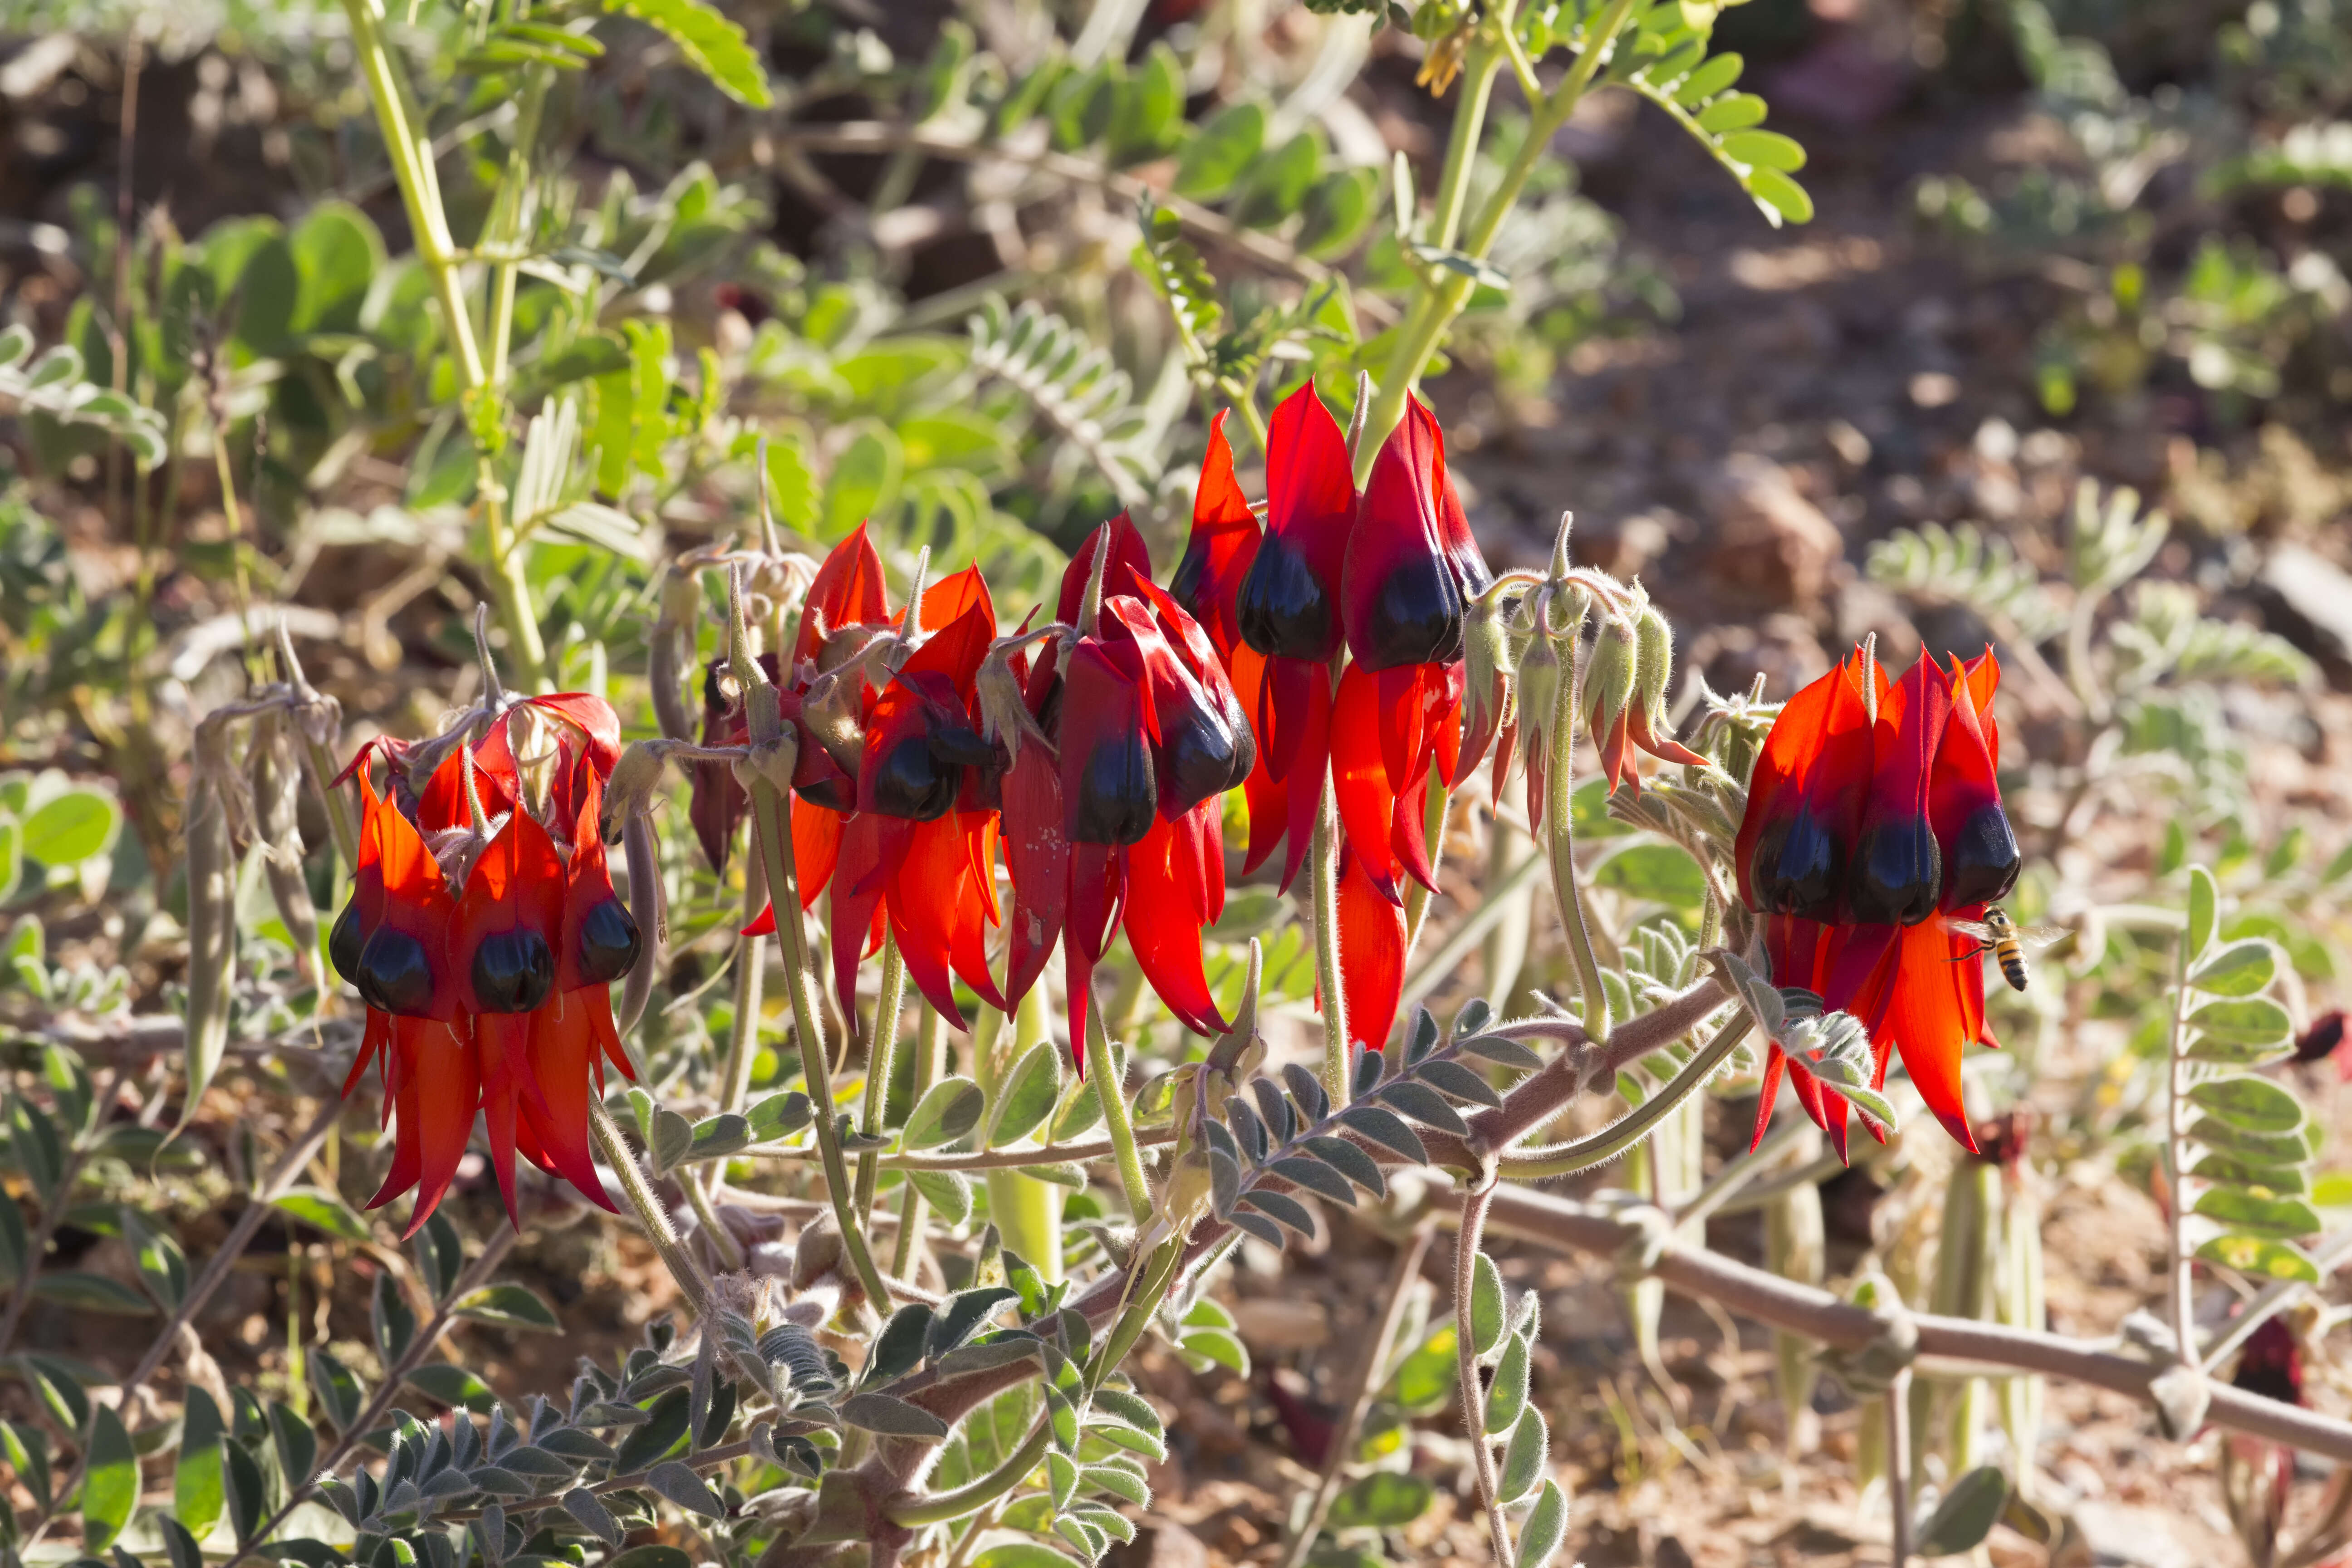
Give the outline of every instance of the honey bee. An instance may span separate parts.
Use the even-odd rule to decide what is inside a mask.
[[[2053,926],[2018,927],[1999,905],[1988,906],[1983,921],[1954,920],[1948,922],[1952,929],[1977,941],[1979,945],[1959,957],[1963,959],[1977,957],[1991,952],[2009,986],[2021,993],[2028,989],[2029,974],[2026,954],[2029,950],[2042,948],[2068,934],[2063,928]]]

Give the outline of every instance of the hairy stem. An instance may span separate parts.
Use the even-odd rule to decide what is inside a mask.
[[[1120,1073],[1113,1060],[1108,1034],[1098,1009],[1090,1009],[1086,1047],[1087,1064],[1112,1143],[1129,1217],[1139,1226],[1146,1223],[1153,1212],[1154,1199],[1142,1165]]]
[[[1538,106],[1521,147],[1462,236],[1457,248],[1473,258],[1484,258],[1537,167],[1549,153],[1550,141],[1572,114],[1599,69],[1604,47],[1615,37],[1634,8],[1634,0],[1610,0],[1603,13],[1587,27],[1584,47],[1560,86]],[[1474,278],[1447,268],[1432,268],[1424,273],[1391,352],[1367,423],[1366,438],[1356,457],[1356,479],[1360,488],[1368,478],[1373,457],[1402,417],[1406,398],[1476,287]],[[1457,109],[1457,127],[1472,111],[1472,94],[1466,90]],[[1484,116],[1483,96],[1475,112]]]
[[[1551,728],[1552,752],[1547,763],[1542,821],[1538,826],[1551,872],[1555,898],[1578,974],[1580,1013],[1587,1033],[1597,1039],[1609,1033],[1609,1000],[1601,977],[1601,960],[1574,859],[1573,807],[1579,626],[1567,630],[1565,667],[1559,683]]]
[[[882,1132],[905,991],[906,967],[894,935],[886,929],[883,950],[883,965],[873,1023],[869,1030],[859,1127],[861,1133],[871,1137]],[[871,1214],[878,1176],[880,1149],[865,1149],[857,1154],[852,1204],[861,1217]],[[924,1004],[923,1017],[929,1017],[929,1003]]]
[[[1527,1181],[1570,1173],[1606,1162],[1631,1148],[1699,1089],[1744,1040],[1753,1023],[1744,1011],[1726,1023],[1708,1045],[1694,1056],[1675,1077],[1628,1114],[1591,1135],[1569,1142],[1501,1154],[1496,1162],[1502,1174],[1513,1180]]]
[[[1300,1568],[1324,1523],[1351,1452],[1386,1368],[1433,1237],[1433,1228],[1425,1221],[1416,1226],[1398,1251],[1372,1345],[1358,1362],[1350,1397],[1331,1436],[1315,1493],[1283,1557],[1281,1568]]]
[[[935,1080],[944,1042],[945,1020],[927,1001],[919,1006],[910,1089],[910,1104],[918,1104]],[[927,1212],[926,1199],[912,1180],[904,1181],[898,1225],[890,1272],[903,1280],[911,1277]]]
[[[1044,1459],[1051,1436],[1050,1424],[1042,1416],[1022,1445],[995,1469],[961,1488],[934,1497],[892,1505],[887,1511],[890,1522],[908,1529],[956,1521],[1011,1492]]]
[[[1317,978],[1324,1047],[1321,1084],[1337,1108],[1349,1103],[1352,1083],[1352,1064],[1343,984],[1338,908],[1338,860],[1340,850],[1336,802],[1327,768],[1311,841],[1308,870],[1313,905]]]
[[[1477,1262],[1486,1220],[1494,1197],[1497,1175],[1490,1169],[1464,1196],[1456,1244],[1454,1278],[1456,1348],[1461,1416],[1472,1447],[1478,1498],[1486,1513],[1494,1557],[1499,1568],[1508,1568],[1512,1557],[1508,1527],[1500,1505],[1497,1467],[1486,1426],[1486,1389],[1479,1375],[1478,1358],[1472,1319]]]

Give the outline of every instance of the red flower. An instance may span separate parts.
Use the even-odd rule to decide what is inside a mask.
[[[1201,932],[1222,913],[1224,896],[1221,796],[1251,773],[1256,753],[1249,725],[1208,633],[1135,563],[1140,551],[1125,544],[1123,518],[1098,530],[1065,574],[1061,601],[1073,622],[1079,616],[1097,552],[1111,551],[1094,629],[1028,674],[1027,701],[1056,752],[1019,740],[1003,789],[1003,828],[1015,895],[1008,994],[1015,1003],[1034,982],[1057,931],[1064,943],[1071,1047],[1082,1071],[1091,973],[1123,923],[1143,973],[1177,1017],[1204,1035],[1227,1028],[1205,983]]]
[[[1417,400],[1409,400],[1406,415],[1377,457],[1347,549],[1342,590],[1347,639],[1353,658],[1335,697],[1331,744],[1333,784],[1343,827],[1371,886],[1392,903],[1402,903],[1401,871],[1434,889],[1424,837],[1423,797],[1432,768],[1450,786],[1457,772],[1464,689],[1463,625],[1465,607],[1490,581],[1445,468],[1442,437],[1435,417]]]
[[[1746,809],[1735,846],[1735,866],[1742,902],[1757,911],[1832,921],[1843,912],[1849,852],[1859,829],[1872,764],[1872,709],[1884,696],[1885,681],[1882,668],[1857,651],[1788,700],[1769,731],[1750,776]]]
[[[352,900],[335,924],[330,953],[369,1007],[362,1050],[344,1088],[347,1094],[372,1061],[383,1075],[386,1118],[395,1120],[394,1162],[372,1208],[415,1188],[412,1233],[435,1209],[454,1176],[479,1110],[504,1203],[514,1215],[516,1152],[609,1208],[587,1144],[587,1096],[605,1060],[630,1074],[611,1014],[608,987],[636,962],[641,934],[614,891],[597,828],[604,780],[617,757],[618,721],[601,699],[572,694],[521,702],[490,725],[478,750],[451,752],[418,792],[404,764],[413,749],[391,743],[365,748],[353,764],[363,803],[361,856]],[[377,750],[393,764],[390,789],[379,796],[365,765]],[[523,714],[556,716],[556,725],[533,724],[518,757],[515,726]]]
[[[798,699],[803,734],[814,728],[807,710],[823,700],[862,710],[851,811],[845,815],[808,799],[794,771],[793,845],[804,910],[832,882],[831,928],[836,989],[846,1016],[856,1016],[854,999],[859,961],[879,947],[886,923],[920,994],[959,1028],[965,1026],[952,991],[956,976],[993,1005],[1003,1003],[984,959],[986,930],[1000,921],[992,878],[997,820],[982,800],[980,770],[995,755],[974,727],[977,672],[996,633],[995,613],[980,573],[974,566],[931,585],[924,594],[917,624],[926,635],[876,692],[823,694],[814,680]],[[761,936],[775,931],[772,904],[743,933]],[[869,685],[868,678],[835,665],[844,679]],[[869,668],[881,679],[890,655]],[[888,613],[869,599],[865,613]]]
[[[1930,1110],[1963,1147],[1977,1151],[1962,1099],[1959,1058],[1969,1041],[1998,1046],[1985,1024],[1981,944],[1950,921],[1981,920],[1986,904],[2008,894],[2021,860],[1998,791],[1998,731],[1990,706],[2000,674],[1990,650],[1975,662],[1940,667],[1924,656],[1891,685],[1860,652],[1786,704],[1757,762],[1735,853],[1743,899],[1761,915],[1775,984],[1813,990],[1830,1009],[1852,1013],[1870,1032],[1880,1086],[1895,1052]],[[1805,1109],[1843,1148],[1846,1102],[1798,1062],[1795,1086]],[[1776,1044],[1769,1051],[1756,1135],[1759,1140],[1789,1061]]]
[[[1277,406],[1268,426],[1266,526],[1235,592],[1233,612],[1242,642],[1233,657],[1232,678],[1256,730],[1260,764],[1247,783],[1252,836],[1244,865],[1254,870],[1286,835],[1287,846],[1280,887],[1286,891],[1308,849],[1330,745],[1332,689],[1329,666],[1346,643],[1340,592],[1358,505],[1345,437],[1309,381]]]

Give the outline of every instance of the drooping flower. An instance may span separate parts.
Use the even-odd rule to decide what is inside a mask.
[[[853,763],[853,810],[839,814],[807,799],[795,777],[793,838],[804,909],[831,883],[830,924],[837,995],[851,1018],[859,964],[889,931],[919,990],[956,1027],[965,1026],[952,990],[958,977],[992,1004],[1003,1001],[984,959],[986,931],[1000,921],[992,876],[997,817],[982,801],[980,772],[995,755],[975,729],[978,672],[997,630],[992,604],[976,565],[930,585],[922,595],[914,640],[891,633],[889,642],[826,670],[806,687],[798,718],[806,731],[810,709],[826,701],[863,710]],[[744,932],[757,937],[775,931],[772,903]],[[825,677],[881,687],[863,693],[825,688]]]
[[[1097,554],[1108,550],[1092,626],[1030,670],[1024,701],[1054,751],[1009,735],[1010,766],[1003,785],[1003,830],[1014,891],[1008,995],[1015,1004],[1035,980],[1056,930],[1063,940],[1072,1051],[1082,1068],[1092,972],[1123,926],[1145,978],[1178,1017],[1201,1034],[1220,1034],[1227,1027],[1205,983],[1201,931],[1222,913],[1224,897],[1221,796],[1252,772],[1256,752],[1249,723],[1207,632],[1139,567],[1121,539],[1123,518],[1097,531],[1066,574],[1060,600],[1080,622]]]
[[[1859,650],[1788,700],[1770,731],[1749,779],[1747,807],[1735,846],[1735,868],[1743,903],[1759,911],[1825,922],[1843,914],[1849,859],[1871,779],[1873,711],[1885,690],[1883,670]]]
[[[1889,683],[1860,651],[1785,705],[1757,762],[1735,852],[1743,900],[1760,915],[1776,984],[1808,988],[1867,1027],[1875,1057],[1874,1082],[1880,1085],[1897,1053],[1924,1102],[1962,1147],[1977,1150],[1961,1093],[1960,1056],[1969,1042],[1998,1046],[1985,1021],[1981,943],[1953,922],[1981,921],[1986,905],[2010,892],[2021,858],[1998,791],[1998,727],[1990,709],[2000,673],[1990,651],[1970,663],[1940,666],[1924,655],[1900,680]],[[1846,1102],[1771,1047],[1757,1126],[1759,1139],[1783,1072],[1792,1066],[1801,1104],[1843,1146]]]
[[[363,805],[360,864],[352,899],[336,923],[330,954],[369,1008],[362,1050],[344,1088],[347,1094],[371,1062],[380,1068],[395,1157],[372,1207],[415,1188],[412,1231],[432,1213],[453,1179],[479,1110],[503,1200],[513,1215],[517,1152],[610,1208],[588,1151],[587,1099],[606,1061],[631,1074],[610,1010],[609,986],[637,961],[641,934],[614,889],[597,828],[604,782],[618,757],[618,719],[600,698],[570,694],[516,702],[479,729],[480,743],[437,749],[442,758],[418,786],[419,750],[390,743],[365,747],[345,777],[356,776]],[[386,791],[378,795],[367,764],[379,752],[392,764]]]
[[[1347,641],[1352,658],[1334,701],[1330,744],[1333,787],[1346,836],[1373,888],[1392,903],[1402,903],[1401,873],[1434,889],[1425,837],[1423,795],[1433,769],[1450,786],[1457,773],[1464,689],[1464,609],[1491,581],[1449,476],[1437,419],[1418,399],[1409,399],[1404,417],[1378,454],[1347,546],[1341,592]]]
[[[1345,437],[1309,381],[1278,405],[1268,425],[1266,525],[1235,591],[1233,614],[1242,644],[1233,660],[1232,681],[1244,701],[1258,740],[1259,763],[1246,789],[1252,831],[1244,865],[1253,870],[1286,839],[1281,888],[1287,889],[1307,853],[1330,748],[1333,660],[1348,643],[1341,589],[1358,508]]]

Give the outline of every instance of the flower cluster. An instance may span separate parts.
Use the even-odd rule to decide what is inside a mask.
[[[355,763],[368,820],[357,891],[336,931],[335,962],[370,1006],[365,1061],[380,1061],[400,1142],[383,1199],[415,1185],[424,1215],[446,1189],[478,1109],[510,1207],[516,1149],[603,1201],[587,1150],[587,1074],[605,1058],[626,1070],[605,990],[646,952],[607,878],[599,816],[628,817],[670,752],[691,752],[691,823],[708,861],[723,871],[761,768],[741,679],[765,680],[792,734],[789,825],[801,919],[824,899],[834,984],[850,1019],[861,964],[889,941],[920,995],[960,1029],[959,985],[1000,1010],[1016,1006],[1061,950],[1071,1053],[1083,1072],[1094,971],[1122,931],[1144,978],[1182,1024],[1212,1037],[1230,1028],[1207,982],[1202,938],[1225,906],[1225,801],[1237,789],[1248,806],[1247,871],[1283,851],[1280,885],[1288,889],[1330,811],[1340,987],[1351,1047],[1381,1049],[1403,985],[1409,882],[1434,890],[1427,803],[1491,753],[1502,775],[1525,727],[1533,791],[1574,679],[1540,682],[1544,657],[1571,668],[1590,595],[1563,577],[1528,594],[1529,573],[1497,586],[1471,536],[1433,414],[1413,400],[1356,489],[1348,439],[1309,383],[1280,404],[1270,421],[1264,509],[1242,493],[1221,416],[1213,425],[1186,552],[1168,587],[1154,582],[1143,538],[1123,513],[1096,530],[1066,568],[1055,599],[1007,634],[976,566],[924,586],[894,611],[878,552],[862,526],[817,565],[776,650],[754,658],[740,618],[736,647],[703,669],[701,744],[657,741],[614,783],[619,726],[595,698],[499,699],[433,742],[376,745],[390,773],[383,795]],[[1634,781],[1630,751],[1705,763],[1660,734],[1670,638],[1643,598],[1615,587],[1583,692],[1611,785]],[[1544,623],[1533,639],[1504,625],[1506,589]],[[1474,747],[1463,745],[1465,686],[1475,680]],[[776,930],[773,903],[743,933]],[[996,889],[1000,856],[1011,887],[1008,910]]]
[[[355,780],[363,808],[353,894],[331,931],[330,959],[367,1006],[363,1044],[344,1087],[347,1095],[371,1063],[380,1069],[386,1121],[396,1121],[394,1163],[371,1208],[415,1188],[412,1232],[432,1213],[455,1175],[479,1111],[502,1197],[514,1214],[516,1152],[609,1208],[588,1144],[590,1077],[601,1096],[604,1063],[634,1077],[614,1023],[608,986],[635,965],[642,945],[638,927],[614,892],[598,826],[604,785],[620,753],[618,719],[601,698],[568,693],[493,705],[433,744],[413,746],[384,739],[364,747],[337,784]],[[380,756],[387,770],[379,794],[370,766]]]
[[[1969,1041],[1997,1045],[1985,1023],[1981,940],[1957,922],[1982,922],[1986,907],[2008,894],[2020,870],[2020,852],[1997,786],[2000,737],[1991,705],[2000,672],[1990,649],[1975,660],[1940,665],[1924,654],[1899,680],[1890,680],[1866,649],[1861,648],[1789,700],[1775,721],[1755,765],[1734,852],[1740,898],[1759,916],[1775,984],[1809,990],[1870,1029],[1879,1085],[1895,1051],[1929,1109],[1964,1147],[1977,1149],[1962,1103],[1959,1060]],[[1757,1127],[1759,1140],[1785,1075],[1806,1111],[1844,1148],[1847,1101],[1776,1045],[1769,1052]]]

